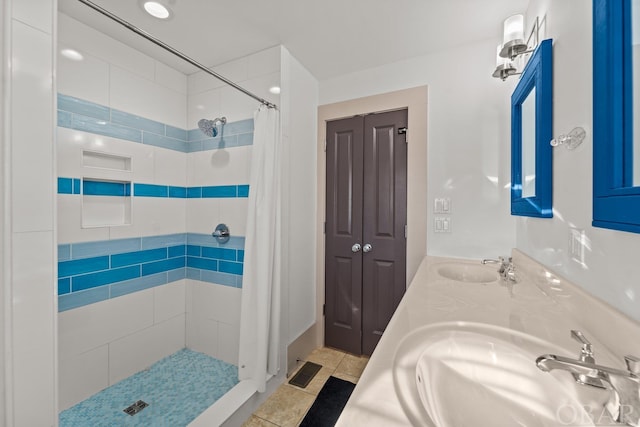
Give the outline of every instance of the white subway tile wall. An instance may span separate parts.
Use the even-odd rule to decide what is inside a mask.
[[[244,239],[253,131],[253,113],[258,103],[243,95],[235,93],[206,73],[185,75],[65,15],[59,14],[59,50],[70,47],[83,55],[83,61],[73,61],[59,54],[57,135],[59,295],[60,410],[65,409],[134,372],[185,346],[236,365],[237,359]],[[241,85],[279,84],[280,48],[273,48],[214,68]],[[83,200],[89,191],[99,198],[130,201],[131,224],[82,228]],[[100,168],[83,163],[83,150],[130,159],[130,170]],[[229,120],[216,138],[207,138],[197,128],[197,120],[224,116]],[[233,238],[222,246],[210,234],[218,223],[228,223]],[[279,98],[267,92],[269,86],[256,91],[275,103]]]

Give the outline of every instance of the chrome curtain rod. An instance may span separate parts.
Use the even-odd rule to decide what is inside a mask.
[[[225,83],[248,96],[258,101],[262,104],[270,108],[277,108],[277,105],[270,102],[256,95],[198,62],[146,32],[89,0],[77,0],[80,2],[123,26],[151,42],[175,55],[201,70]]]

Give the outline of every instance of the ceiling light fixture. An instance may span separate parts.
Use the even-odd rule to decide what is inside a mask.
[[[143,5],[146,12],[152,16],[159,19],[165,19],[169,18],[171,14],[169,9],[164,5],[156,1],[146,1]]]
[[[271,86],[273,87],[269,88],[269,92],[273,94],[280,94],[281,90],[282,89],[278,86]]]

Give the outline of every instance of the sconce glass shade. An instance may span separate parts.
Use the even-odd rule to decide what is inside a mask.
[[[520,54],[527,50],[527,44],[524,40],[524,16],[520,14],[509,16],[504,22],[503,33],[503,44],[499,55],[504,58],[509,58],[513,59]]]
[[[510,76],[516,74],[517,70],[514,66],[509,58],[505,58],[501,56],[502,45],[498,45],[496,51],[496,69],[492,75],[493,77],[502,79],[503,81]]]

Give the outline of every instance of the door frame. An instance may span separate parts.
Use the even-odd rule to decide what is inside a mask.
[[[317,192],[316,263],[316,325],[307,332],[313,334],[308,338],[314,341],[317,348],[324,345],[324,325],[323,306],[325,302],[325,249],[324,228],[326,205],[326,159],[325,146],[327,121],[350,117],[361,114],[375,113],[408,108],[408,114],[407,205],[407,224],[408,228],[406,266],[407,288],[413,278],[422,260],[426,256],[427,216],[427,115],[428,91],[426,85],[413,88],[360,98],[331,104],[318,106],[318,122],[317,159],[318,163]]]

